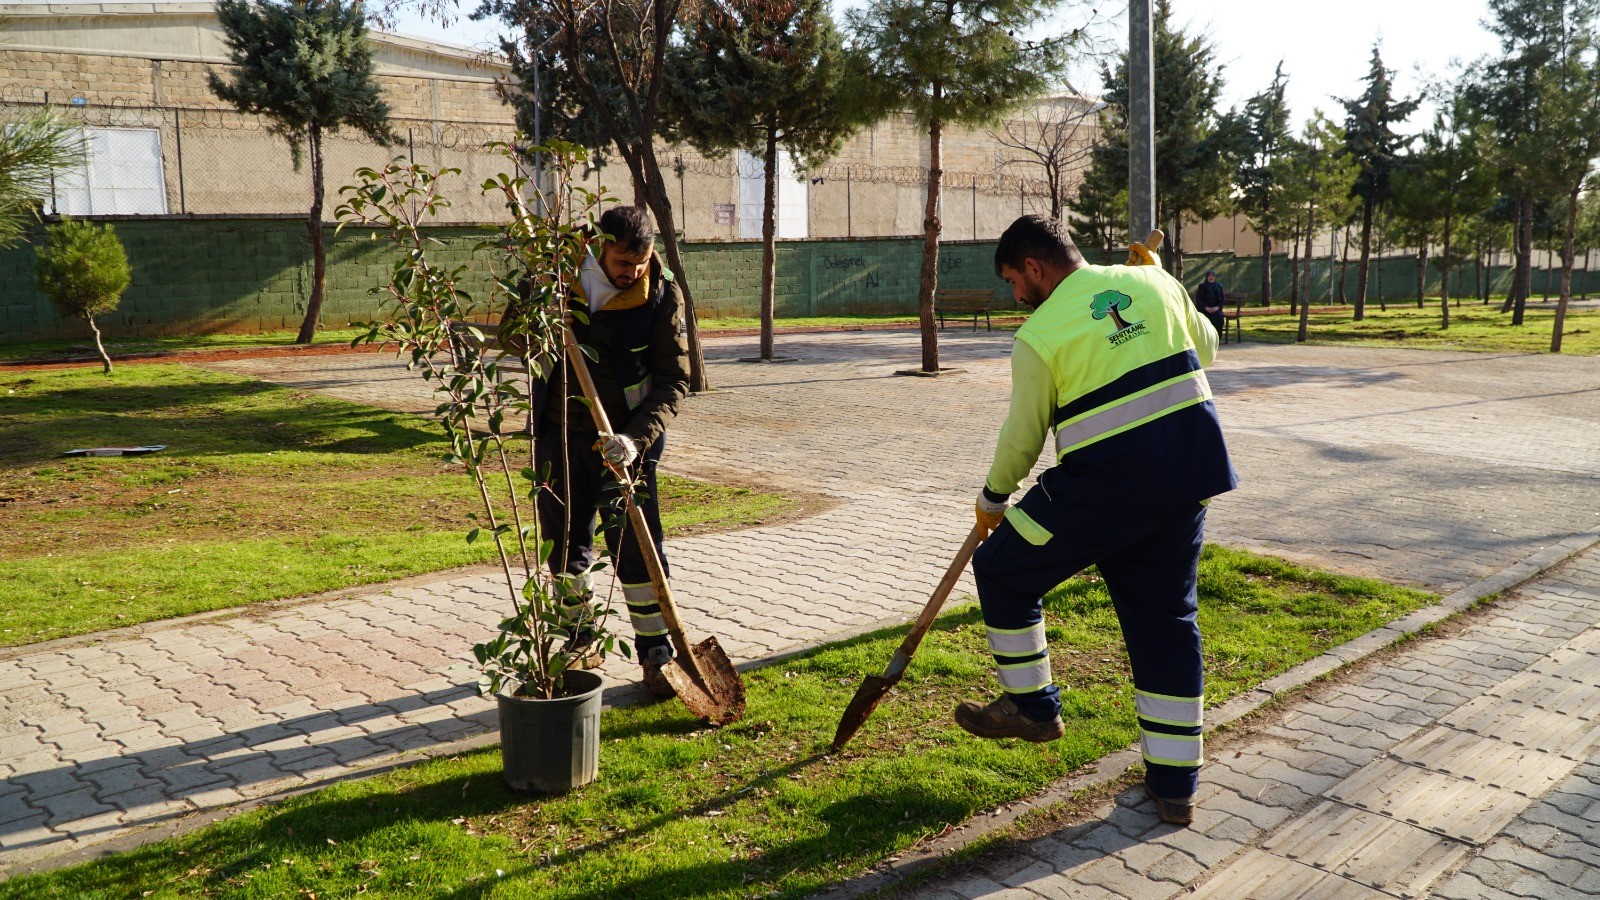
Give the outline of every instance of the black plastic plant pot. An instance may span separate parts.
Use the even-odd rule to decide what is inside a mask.
[[[603,679],[594,672],[576,670],[566,673],[564,681],[569,694],[552,700],[497,694],[504,776],[509,786],[516,790],[549,793],[565,792],[592,782],[598,774]]]

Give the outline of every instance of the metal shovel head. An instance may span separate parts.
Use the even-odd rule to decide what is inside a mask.
[[[662,673],[678,697],[695,716],[715,725],[727,725],[742,718],[746,704],[742,679],[715,637],[709,637],[692,647],[689,660],[675,658],[672,664],[663,667]]]
[[[859,731],[879,703],[898,679],[891,680],[879,675],[866,676],[842,716],[832,744],[832,751],[836,753]]]

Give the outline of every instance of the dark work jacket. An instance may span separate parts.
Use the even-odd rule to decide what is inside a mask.
[[[650,297],[646,303],[632,309],[589,313],[581,300],[571,298],[581,317],[574,316],[574,333],[578,342],[594,351],[596,358],[584,356],[602,404],[613,429],[636,440],[644,448],[658,440],[689,390],[688,351],[681,290],[662,265],[658,256],[652,256],[650,267]],[[591,410],[581,401],[581,385],[568,369],[566,382],[568,387],[567,426],[570,434],[593,435],[596,431]],[[550,401],[548,384],[537,385],[534,398],[535,420],[547,426],[559,424],[557,406]]]
[[[1202,282],[1196,291],[1195,300],[1196,307],[1205,313],[1206,307],[1216,307],[1220,309],[1225,306],[1225,288],[1219,281],[1211,283]]]

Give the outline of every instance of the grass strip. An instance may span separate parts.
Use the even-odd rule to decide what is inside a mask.
[[[419,417],[353,404],[189,365],[156,364],[120,369],[109,379],[93,369],[0,374],[0,513],[6,524],[0,564],[0,646],[11,646],[211,610],[332,590],[489,561],[492,543],[465,544],[466,512],[479,510],[480,499],[463,468],[442,462],[446,447],[438,427]],[[786,495],[664,476],[660,485],[664,523],[670,537],[746,526],[785,516],[799,505]],[[58,458],[60,452],[74,448],[166,444],[167,451],[143,457]]]
[[[1459,309],[1451,307],[1451,327],[1440,330],[1441,316],[1436,298],[1422,309],[1391,303],[1388,312],[1369,302],[1364,320],[1354,323],[1348,310],[1335,313],[1311,313],[1308,317],[1308,342],[1313,344],[1373,346],[1488,352],[1548,353],[1555,311],[1543,308],[1527,308],[1523,326],[1512,326],[1510,313],[1500,314],[1498,302],[1486,306],[1465,299]],[[1564,324],[1563,353],[1571,355],[1600,355],[1600,309],[1570,309]],[[1242,317],[1243,333],[1248,340],[1283,343],[1296,341],[1299,317],[1279,314]]]
[[[902,681],[840,757],[825,755],[840,712],[865,673],[880,672],[906,629],[881,631],[746,674],[750,708],[744,721],[720,730],[703,729],[675,701],[609,710],[603,717],[601,780],[562,797],[519,796],[503,786],[495,749],[434,761],[364,781],[344,783],[233,818],[185,836],[77,867],[0,883],[0,898],[347,896],[363,892],[384,895],[487,897],[694,897],[803,896],[854,874],[988,808],[1027,795],[1136,738],[1133,697],[1115,614],[1102,584],[1092,573],[1069,581],[1047,599],[1047,623],[1055,677],[1064,690],[1067,737],[1048,745],[974,740],[949,719],[955,702],[995,690],[980,617],[971,605],[941,616]],[[1437,598],[1410,589],[1316,572],[1273,559],[1210,546],[1200,566],[1201,620],[1205,638],[1210,705]]]

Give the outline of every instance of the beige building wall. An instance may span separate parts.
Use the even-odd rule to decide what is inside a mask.
[[[210,91],[206,74],[226,70],[226,47],[210,3],[0,5],[9,26],[0,42],[0,118],[48,103],[63,108],[87,127],[157,132],[168,214],[294,214],[304,212],[310,188],[307,167],[296,170],[288,146],[258,119],[228,110]],[[510,163],[481,145],[514,136],[514,114],[495,92],[495,79],[510,76],[505,61],[462,48],[373,31],[375,66],[401,144],[386,149],[352,133],[335,133],[324,144],[331,219],[338,186],[350,182],[357,167],[382,165],[399,154],[434,167],[449,165],[464,169],[452,199],[451,221],[495,221],[504,214],[501,203],[481,195],[478,185]],[[800,230],[810,237],[914,235],[922,233],[928,166],[927,130],[902,114],[854,135],[828,164],[800,176],[787,190],[805,192]],[[942,232],[946,240],[993,239],[1018,215],[1051,209],[1043,169],[1024,153],[1002,145],[1003,124],[988,129],[946,128],[943,135]],[[682,234],[689,240],[738,240],[741,216],[753,215],[740,184],[760,179],[760,164],[736,154],[709,160],[688,147],[657,147]],[[635,195],[623,161],[613,156],[584,173],[582,182],[626,203]],[[1038,108],[1089,110],[1082,98],[1057,96]],[[1037,108],[1019,110],[1010,121],[1024,126]],[[1092,125],[1082,133],[1085,143],[1095,137]]]

